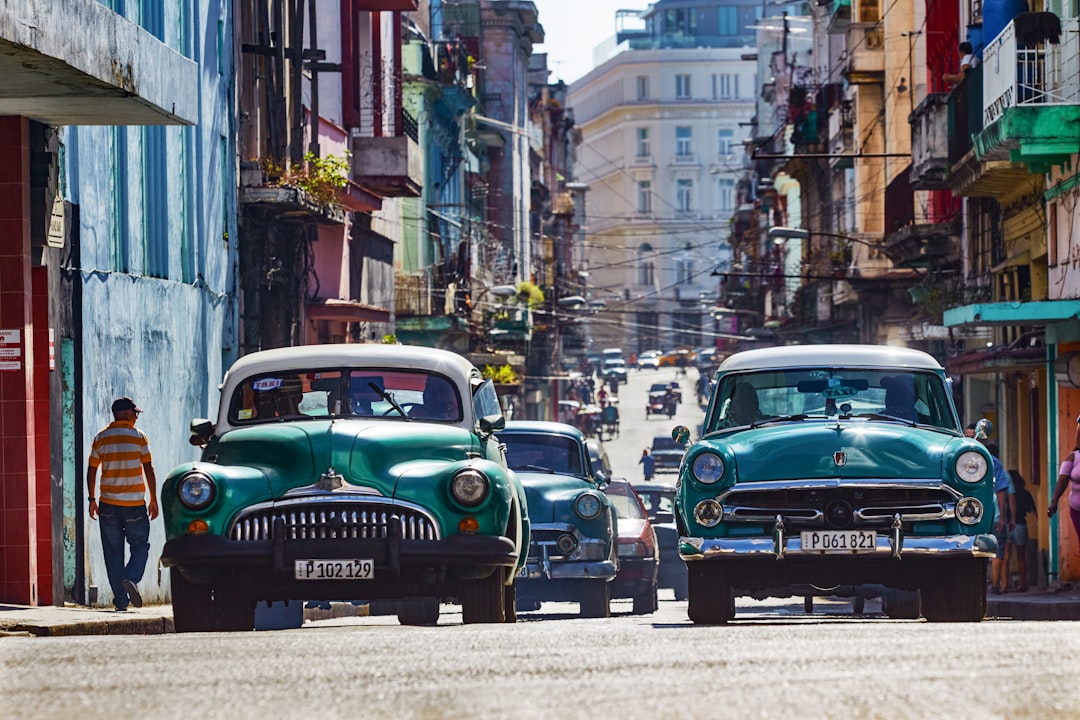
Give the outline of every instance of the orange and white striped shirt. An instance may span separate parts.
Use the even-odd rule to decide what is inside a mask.
[[[99,503],[123,506],[138,506],[144,504],[146,488],[142,464],[152,462],[147,436],[130,422],[117,420],[112,423],[97,434],[92,443],[88,464],[93,467],[100,467]]]

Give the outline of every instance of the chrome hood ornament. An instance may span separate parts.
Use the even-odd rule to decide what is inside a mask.
[[[319,480],[315,485],[316,489],[329,492],[340,489],[344,486],[344,477],[331,466],[326,472],[322,474]]]

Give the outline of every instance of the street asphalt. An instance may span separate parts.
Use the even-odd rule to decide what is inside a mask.
[[[103,608],[93,608],[69,603],[64,606],[38,606],[0,605],[0,636],[66,636],[136,634],[150,635],[174,632],[171,605],[150,605],[121,612]],[[1080,587],[1065,582],[1060,588],[1042,591],[1032,590],[1026,593],[1012,593],[987,596],[987,618],[1007,620],[1080,620]],[[319,620],[347,616],[368,615],[368,606],[356,606],[345,603],[335,603],[330,610],[305,608],[304,615],[306,620]]]

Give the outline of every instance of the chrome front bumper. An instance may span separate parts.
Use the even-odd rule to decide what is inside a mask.
[[[615,563],[607,560],[601,561],[571,561],[567,562],[549,561],[545,560],[538,562],[529,560],[519,573],[519,579],[538,580],[575,579],[607,579],[614,578],[617,572],[617,567]]]
[[[778,560],[788,556],[812,557],[817,556],[833,558],[844,554],[856,558],[869,558],[918,556],[923,557],[954,557],[963,556],[992,558],[996,555],[997,541],[992,534],[937,536],[903,536],[896,533],[888,534],[878,533],[874,551],[846,552],[803,551],[801,537],[776,534],[770,538],[714,538],[680,537],[679,553],[684,561],[704,560],[717,557],[734,558],[763,558],[772,557]]]

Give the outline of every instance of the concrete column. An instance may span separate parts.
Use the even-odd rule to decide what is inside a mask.
[[[18,331],[18,343],[6,347],[0,358],[0,438],[0,602],[38,605],[38,494],[35,480],[37,463],[34,402],[34,378],[33,297],[30,260],[30,174],[29,125],[27,119],[20,117],[0,117],[0,330]]]

